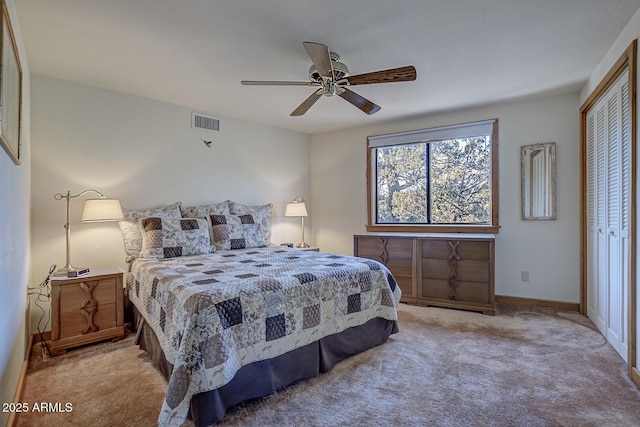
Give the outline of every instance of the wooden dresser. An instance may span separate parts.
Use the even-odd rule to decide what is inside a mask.
[[[403,234],[368,234],[354,236],[354,255],[382,262],[390,269],[402,291],[402,302],[426,306],[436,306],[472,310],[495,315],[494,274],[494,235],[442,234],[409,235]]]
[[[123,273],[120,268],[96,270],[85,276],[76,278],[55,278],[51,280],[52,294],[52,337],[50,345],[51,354],[55,356],[64,352],[69,348],[107,339],[117,340],[124,337],[123,294]]]

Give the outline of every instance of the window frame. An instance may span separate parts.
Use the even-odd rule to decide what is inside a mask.
[[[499,233],[499,189],[498,185],[499,175],[498,160],[499,156],[498,129],[498,118],[458,124],[383,135],[369,136],[366,141],[366,158],[367,164],[366,168],[367,188],[367,217],[366,230],[372,232],[400,232],[423,233],[464,233],[495,234]],[[373,154],[378,147],[389,146],[410,143],[412,137],[419,138],[411,142],[426,142],[430,141],[463,138],[464,128],[483,126],[491,126],[490,166],[491,172],[491,224],[376,224],[377,189],[376,168],[376,158]]]

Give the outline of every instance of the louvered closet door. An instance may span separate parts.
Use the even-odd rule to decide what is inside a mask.
[[[624,320],[621,315],[626,312],[623,308],[621,273],[620,231],[621,185],[621,162],[620,155],[621,151],[619,133],[619,114],[618,107],[620,100],[616,90],[608,100],[607,117],[607,216],[608,278],[609,316],[606,333],[607,339],[618,352],[622,353],[621,342],[625,340],[621,337],[623,332],[622,327]]]
[[[605,107],[598,104],[590,110],[587,116],[587,141],[586,145],[587,157],[587,192],[586,196],[587,202],[587,315],[604,335],[606,325],[608,300],[606,291],[602,292],[600,284],[606,283],[606,277],[601,276],[606,273],[606,267],[600,263],[600,255],[605,253],[602,249],[604,243],[604,231],[605,213],[604,204],[606,195],[604,173],[605,169],[605,154],[604,121]]]
[[[628,73],[624,73],[589,112],[587,117],[587,259],[589,264],[587,268],[587,283],[588,289],[587,314],[623,359],[627,360],[627,312],[630,248],[629,244],[631,168],[630,109],[628,94]]]
[[[629,324],[628,319],[629,315],[628,308],[631,265],[631,208],[631,165],[632,161],[631,152],[631,105],[629,97],[629,84],[628,73],[625,73],[619,83],[619,96],[621,100],[618,104],[620,131],[621,156],[620,167],[621,190],[620,197],[620,223],[619,246],[620,287],[621,297],[620,303],[622,308],[620,331],[620,347],[618,351],[626,363],[628,355]]]

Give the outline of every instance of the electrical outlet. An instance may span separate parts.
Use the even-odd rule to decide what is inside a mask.
[[[529,272],[527,271],[521,271],[521,281],[524,282],[529,282]]]

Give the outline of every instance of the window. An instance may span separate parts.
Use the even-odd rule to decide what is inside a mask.
[[[497,152],[497,120],[479,122],[386,135],[369,137],[367,171],[369,194],[369,218],[367,229],[372,231],[475,232],[496,233],[498,229]]]

